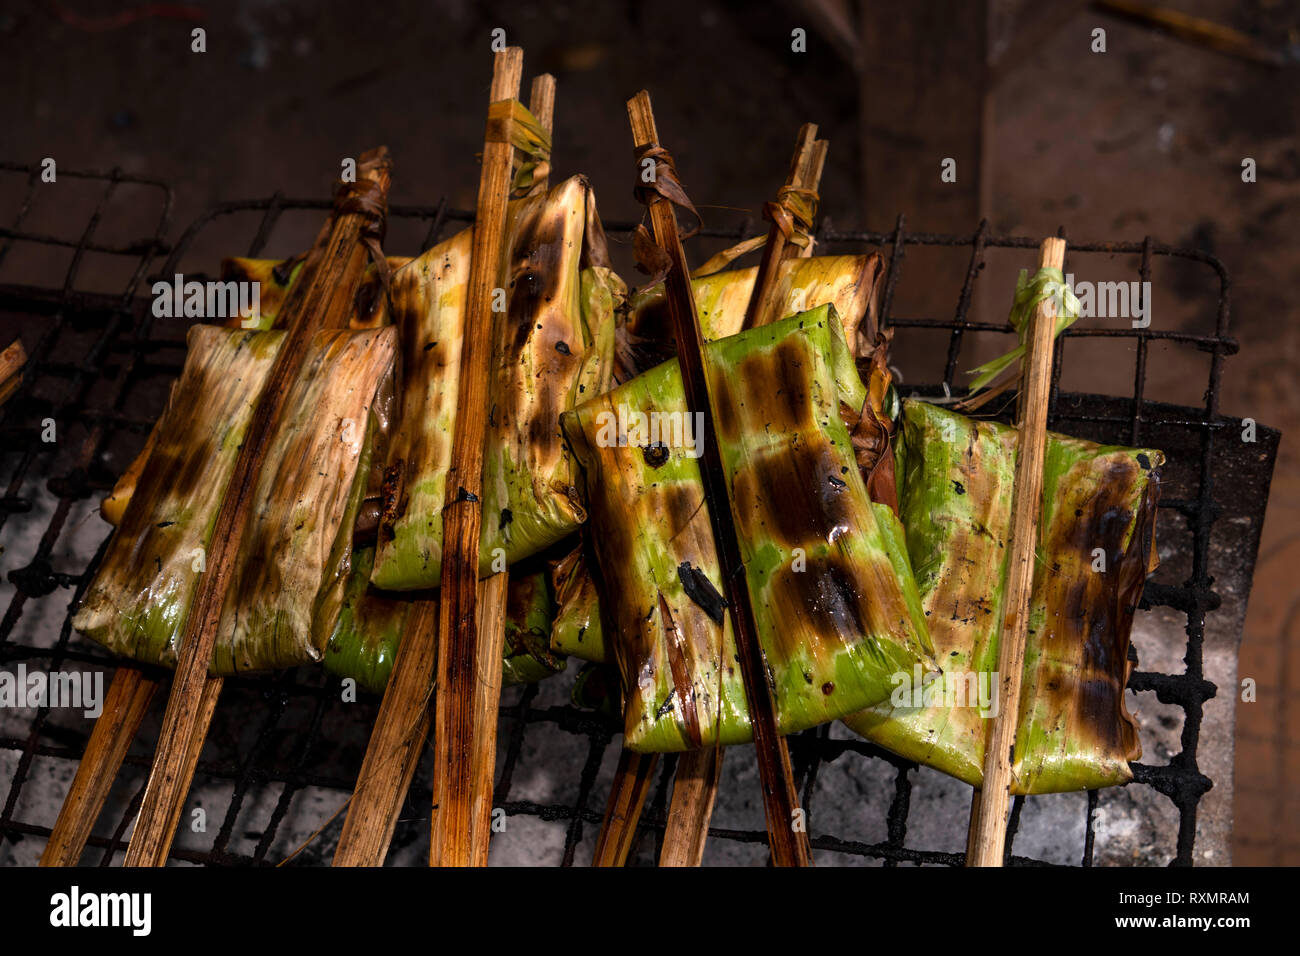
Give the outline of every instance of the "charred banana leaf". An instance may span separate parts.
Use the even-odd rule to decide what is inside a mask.
[[[300,275],[304,257],[300,256],[286,260],[277,260],[240,257],[231,257],[222,261],[221,278],[223,282],[257,283],[259,314],[245,318],[232,318],[223,323],[228,327],[238,327],[264,330],[284,327],[278,320],[282,306],[290,290]],[[353,328],[373,328],[383,324],[385,313],[381,281],[372,263],[367,267],[356,297],[356,316],[349,325]],[[388,256],[387,261],[389,269],[395,271],[411,261],[409,257]]]
[[[788,734],[856,711],[857,701],[886,699],[894,672],[933,667],[925,623],[896,516],[889,508],[869,501],[839,406],[861,408],[867,398],[832,306],[824,307],[706,345],[705,366],[715,396],[718,433],[759,632],[770,669],[779,730]],[[744,742],[752,736],[698,468],[700,429],[689,419],[677,364],[669,361],[563,416],[564,429],[585,469],[593,544],[614,631],[608,640],[624,681],[626,746],[636,751],[670,751]]]
[[[258,479],[254,509],[241,543],[210,669],[215,674],[288,666],[320,659],[325,641],[320,622],[336,613],[350,565],[352,524],[365,482],[374,401],[393,364],[396,337],[391,330],[360,332],[329,330],[316,335],[303,371],[290,388],[285,414]],[[116,652],[149,663],[175,666],[178,642],[240,445],[284,334],[195,326],[189,333],[190,352],[105,559],[73,620],[76,627]]]
[[[848,341],[856,353],[864,353],[875,342],[875,304],[882,267],[879,254],[860,256],[833,256],[786,259],[779,264],[776,282],[777,315],[783,317],[828,304],[834,305]],[[637,293],[629,302],[629,314],[618,332],[620,379],[624,379],[674,357],[674,343],[663,283],[659,283]],[[707,340],[719,339],[739,333],[757,276],[757,267],[725,271],[692,280],[702,331]]]
[[[325,667],[337,677],[355,679],[359,687],[371,693],[382,694],[387,684],[412,602],[409,595],[382,591],[369,584],[374,548],[357,548],[341,611],[337,616],[326,650]],[[566,659],[551,652],[547,644],[555,608],[543,572],[511,576],[507,590],[503,678],[505,684],[532,683],[564,670]]]
[[[603,663],[606,659],[597,588],[587,565],[584,543],[579,545],[553,565],[551,578],[558,607],[550,638],[550,647],[554,652],[595,663]]]
[[[1013,792],[1020,794],[1099,788],[1131,780],[1130,762],[1141,755],[1138,727],[1124,703],[1131,623],[1146,577],[1155,566],[1154,532],[1161,451],[1105,446],[1048,433],[1042,515],[1013,768]],[[927,682],[913,674],[897,687],[890,701],[846,719],[850,727],[892,751],[980,786],[988,718],[996,716],[997,655],[1017,442],[1014,428],[975,420],[911,400],[904,405],[902,437],[897,454],[901,510],[909,552],[943,674]],[[1096,549],[1101,549],[1104,570],[1098,570]]]
[[[531,555],[571,533],[585,520],[569,457],[557,425],[560,412],[606,388],[612,371],[614,308],[625,290],[609,267],[593,196],[586,180],[575,176],[541,196],[514,201],[509,209],[510,251],[504,313],[497,317],[485,470],[480,571],[487,573]],[[431,250],[395,275],[393,309],[407,343],[405,405],[389,460],[373,581],[382,588],[402,590],[438,585],[442,550],[441,513],[454,424],[470,241],[468,231]]]
[[[532,573],[512,575],[507,586],[503,680],[506,685],[534,683],[564,670],[566,666],[565,657],[552,653],[549,642],[555,608],[545,571],[537,571]]]

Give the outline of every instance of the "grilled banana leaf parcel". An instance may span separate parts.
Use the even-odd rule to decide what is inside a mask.
[[[861,407],[866,397],[833,307],[826,306],[706,345],[704,359],[717,409],[718,434],[760,639],[768,662],[779,730],[788,734],[842,716],[889,696],[894,672],[933,668],[927,631],[897,519],[889,508],[869,501],[838,406]],[[688,415],[678,366],[669,361],[567,414],[562,423],[585,472],[591,523],[589,527],[611,628],[605,639],[622,673],[626,747],[642,751],[672,751],[748,741],[752,736],[729,616],[719,586],[719,570],[698,468],[700,430]]]
[[[369,583],[374,547],[356,548],[341,611],[336,617],[325,655],[325,667],[338,678],[353,678],[362,689],[380,695],[387,684],[412,602],[410,595],[381,591]],[[567,662],[547,647],[555,608],[542,571],[511,576],[507,587],[505,637],[502,667],[504,684],[533,683],[564,670]]]
[[[497,315],[483,485],[481,571],[525,558],[571,533],[586,517],[576,490],[572,463],[558,430],[559,412],[607,387],[612,370],[615,302],[625,293],[622,283],[610,269],[590,185],[581,177],[573,177],[544,194],[510,203],[504,313]],[[431,250],[396,274],[393,293],[395,319],[402,327],[406,353],[406,393],[402,418],[390,451],[373,582],[384,589],[407,590],[439,584],[442,548],[441,514],[454,425],[470,239],[468,231]]]
[[[221,266],[221,281],[227,282],[257,283],[259,312],[256,316],[232,318],[222,323],[228,327],[254,328],[261,330],[284,327],[281,312],[289,292],[301,274],[304,255],[291,259],[279,260],[232,257],[223,260]],[[356,314],[349,325],[353,328],[371,328],[383,323],[384,301],[379,275],[372,264],[367,266],[355,298]],[[411,260],[407,257],[387,256],[389,270],[399,269]]]
[[[597,587],[587,565],[586,547],[580,544],[553,565],[551,578],[558,607],[550,637],[550,648],[556,653],[574,657],[594,663],[603,663],[606,659]]]
[[[884,269],[879,254],[855,256],[849,255],[786,259],[778,265],[775,296],[777,318],[832,304],[840,319],[846,339],[856,354],[864,352],[875,342],[875,310],[879,278]],[[630,301],[627,319],[619,329],[620,365],[625,379],[627,371],[640,372],[672,358],[675,354],[669,312],[662,282],[637,293]],[[757,267],[725,271],[692,280],[703,336],[709,340],[723,338],[740,332],[758,272]]]
[[[290,666],[321,658],[326,636],[321,623],[336,614],[350,567],[352,526],[368,472],[367,453],[375,426],[372,407],[393,367],[396,337],[392,329],[370,331],[326,330],[314,336],[302,371],[290,386],[284,413],[255,486],[252,512],[237,554],[210,668],[213,674]],[[284,334],[195,326],[189,333],[190,351],[112,543],[74,619],[74,626],[119,654],[150,663],[175,666],[180,637],[244,435]]]
[[[1046,453],[1042,513],[1013,766],[1013,793],[1022,794],[1098,788],[1131,780],[1129,762],[1141,756],[1138,728],[1124,703],[1131,623],[1146,577],[1155,566],[1154,531],[1161,451],[1105,446],[1049,433]],[[1000,424],[972,420],[922,402],[906,401],[897,458],[901,512],[909,551],[943,676],[919,687],[914,677],[900,684],[891,700],[846,719],[851,728],[892,751],[980,786],[988,720],[996,715],[997,657],[1017,443],[1015,430]]]

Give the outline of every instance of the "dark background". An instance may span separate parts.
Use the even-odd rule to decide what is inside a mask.
[[[122,171],[166,181],[175,191],[171,238],[210,203],[268,195],[325,198],[344,158],[383,142],[395,156],[392,202],[473,205],[490,69],[489,35],[497,26],[526,51],[526,76],[549,70],[559,78],[553,166],[559,176],[581,171],[592,179],[606,219],[637,218],[625,100],[643,86],[652,92],[660,130],[695,201],[712,225],[733,225],[756,213],[783,180],[796,129],[816,121],[832,146],[821,189],[823,214],[838,228],[891,229],[900,213],[912,229],[969,234],[984,217],[994,231],[1036,236],[1064,228],[1072,239],[1160,240],[1218,255],[1233,277],[1231,329],[1243,348],[1227,365],[1222,410],[1291,432],[1300,416],[1294,277],[1300,273],[1300,155],[1299,3],[1280,0],[1169,0],[1173,8],[1240,31],[1285,64],[1269,66],[1180,39],[1086,3],[831,3],[821,2],[357,3],[280,0],[163,4],[67,1],[6,4],[0,23],[5,96],[0,99],[0,159]],[[1241,656],[1241,673],[1259,681],[1259,702],[1238,707],[1235,856],[1238,863],[1300,863],[1300,609],[1291,572],[1300,560],[1300,486],[1293,443],[1283,440]],[[1205,286],[1173,267],[1155,275],[1154,322],[1198,332],[1211,332],[1216,307]],[[896,314],[950,316],[967,254],[916,252],[908,268],[932,270],[933,284],[913,285],[895,305]],[[1195,406],[1204,388],[1204,355],[1153,347],[1146,395]],[[1133,371],[1087,342],[1075,350],[1063,387],[1127,395]],[[972,310],[976,321],[1004,317],[1015,269],[1033,264],[1006,256],[991,263]],[[68,265],[55,254],[14,251],[0,280],[58,286]],[[41,204],[29,226],[65,232],[88,215],[71,186],[58,203]],[[249,232],[205,231],[186,262],[209,271]],[[124,193],[104,214],[106,227],[128,233],[156,215]],[[281,229],[269,254],[290,255],[308,244],[319,222],[306,216]],[[896,357],[906,379],[933,382],[933,355],[917,345]],[[109,263],[88,261],[79,285],[121,289]],[[1114,273],[1079,278],[1128,279],[1135,263],[1117,256]],[[389,251],[412,254],[419,237],[393,234]],[[796,26],[808,30],[808,52],[791,53],[790,34]],[[940,183],[940,162],[957,160],[958,183]],[[207,53],[190,52],[190,30],[205,28]],[[1259,164],[1256,184],[1240,180],[1245,156]],[[22,182],[4,183],[0,204],[16,202]],[[1091,53],[1092,30],[1106,30],[1107,52]],[[713,248],[696,244],[687,253],[699,263]]]

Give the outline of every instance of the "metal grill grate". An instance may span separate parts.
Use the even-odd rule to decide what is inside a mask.
[[[217,205],[189,226],[173,246],[166,242],[172,195],[163,183],[120,174],[59,172],[60,176],[102,184],[102,195],[80,234],[65,238],[26,227],[41,185],[35,167],[0,162],[0,178],[27,179],[13,224],[0,230],[0,269],[16,244],[73,251],[61,288],[0,284],[0,333],[37,332],[23,388],[8,404],[0,421],[2,463],[9,477],[0,500],[0,530],[13,518],[45,524],[30,560],[7,575],[12,592],[0,622],[0,666],[113,668],[115,661],[92,643],[71,640],[70,614],[103,554],[105,541],[87,566],[56,567],[55,553],[75,507],[88,509],[114,479],[102,456],[114,441],[122,445],[119,469],[140,446],[183,362],[183,338],[155,324],[140,289],[146,277],[171,276],[203,231],[238,213],[259,218],[246,254],[261,255],[287,211],[328,211],[329,201],[273,198]],[[1217,414],[1223,359],[1237,348],[1227,333],[1229,279],[1217,258],[1195,250],[1172,248],[1149,239],[1131,243],[1071,243],[1070,256],[1126,254],[1140,256],[1139,279],[1149,280],[1153,260],[1163,256],[1208,269],[1217,302],[1214,332],[1202,335],[1148,328],[1072,328],[1056,353],[1050,423],[1087,437],[1133,444],[1158,440],[1187,449],[1192,466],[1168,476],[1161,513],[1178,512],[1188,523],[1191,573],[1182,585],[1148,583],[1142,607],[1167,606],[1187,615],[1185,674],[1135,671],[1129,686],[1184,710],[1180,751],[1165,765],[1135,764],[1133,787],[1153,787],[1178,810],[1175,863],[1192,862],[1198,801],[1212,784],[1196,764],[1203,703],[1216,693],[1201,671],[1206,614],[1220,605],[1212,588],[1210,530],[1218,514],[1213,469],[1216,435],[1234,424]],[[173,859],[206,864],[265,864],[295,796],[308,787],[348,794],[361,752],[339,754],[322,727],[360,724],[362,742],[376,712],[375,703],[340,704],[337,682],[314,667],[282,674],[228,679],[218,712],[244,714],[237,740],[206,750],[195,779],[227,785],[232,797],[217,834],[206,850],[175,846]],[[961,864],[961,854],[906,846],[914,764],[860,740],[836,739],[825,725],[792,738],[791,750],[815,849],[866,857],[882,863]],[[540,706],[535,686],[503,708],[496,805],[507,813],[565,824],[562,864],[573,864],[579,843],[601,820],[603,808],[592,797],[606,751],[617,745],[618,728],[602,717],[564,705]],[[882,250],[889,260],[880,313],[901,339],[912,330],[948,331],[943,383],[922,393],[953,389],[963,343],[974,333],[1007,332],[1006,326],[971,322],[967,313],[989,249],[1036,249],[1037,239],[995,236],[982,223],[974,234],[962,236],[909,233],[901,216],[890,233],[820,231],[823,251]],[[87,733],[58,727],[45,707],[19,728],[0,721],[0,754],[15,768],[0,813],[0,839],[46,838],[50,831],[23,792],[37,758],[78,759]],[[870,761],[883,780],[893,778],[883,841],[871,843],[840,838],[817,828],[818,772],[832,761]],[[898,318],[891,314],[909,251],[922,247],[970,249],[969,263],[952,319]],[[542,803],[510,798],[528,735],[566,734],[587,740],[573,803]],[[1104,398],[1063,393],[1059,383],[1070,341],[1088,337],[1128,340],[1137,353],[1131,398]],[[1210,353],[1204,408],[1193,410],[1151,402],[1144,393],[1150,346],[1161,341]],[[133,191],[133,210],[157,208],[156,226],[145,234],[113,243],[96,239],[105,209],[126,190]],[[153,745],[146,730],[125,761],[139,775],[141,790],[123,804],[111,836],[91,836],[105,866],[113,859],[138,808]],[[472,217],[441,202],[435,206],[393,206],[389,222],[424,233],[421,250],[433,245],[449,225]],[[77,283],[86,254],[101,253],[126,268],[121,294],[86,292]],[[249,852],[232,847],[241,806],[275,796],[269,819]],[[674,759],[669,758],[642,820],[640,838],[661,839]],[[1088,793],[1082,865],[1093,863],[1098,794]],[[763,844],[764,831],[714,827],[711,839]],[[45,418],[53,418],[78,440],[45,444],[38,438]],[[408,805],[428,807],[427,773],[419,772]],[[704,231],[716,239],[737,238],[752,231],[748,220],[734,229]],[[82,334],[75,355],[60,338],[70,331]],[[633,223],[606,223],[610,236],[623,237]],[[1010,848],[1024,801],[1013,802]],[[1013,854],[1013,863],[1042,862]],[[39,620],[20,628],[24,613]]]

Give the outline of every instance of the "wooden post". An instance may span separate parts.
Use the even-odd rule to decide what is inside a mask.
[[[769,843],[776,866],[810,865],[811,860],[806,831],[794,827],[798,802],[786,741],[777,732],[774,709],[767,682],[767,669],[757,632],[727,494],[727,483],[720,459],[713,410],[702,360],[703,340],[673,205],[661,196],[654,196],[647,202],[656,242],[672,261],[665,283],[688,408],[704,417],[704,453],[699,462],[730,608],[758,757]],[[635,143],[638,149],[659,143],[649,96],[644,90],[627,103]]]
[[[374,217],[362,211],[336,212],[324,243],[316,244],[304,264],[303,278],[295,284],[283,309],[292,318],[244,440],[227,492],[216,519],[207,557],[207,571],[200,577],[180,641],[180,654],[140,812],[126,857],[127,866],[164,865],[206,728],[220,690],[220,679],[208,678],[208,668],[240,541],[252,509],[255,484],[287,397],[316,331],[345,323],[367,262],[361,242]],[[363,154],[358,167],[358,184],[365,183],[384,197],[388,191],[391,163],[385,148]]]
[[[499,282],[513,154],[511,143],[488,140],[484,145],[473,241],[455,429],[443,517],[443,552],[438,613],[437,690],[435,696],[434,769],[430,853],[430,865],[464,866],[486,861],[486,837],[474,833],[476,820],[483,820],[481,774],[474,764],[484,751],[475,738],[484,728],[479,685],[489,667],[499,674],[500,655],[489,661],[489,640],[480,641],[477,600],[482,479],[493,331],[492,299]],[[496,54],[490,102],[516,99],[522,78],[522,49],[513,47]],[[496,713],[491,716],[492,735],[496,726]]]
[[[999,707],[988,736],[983,767],[983,784],[973,804],[967,856],[967,866],[1001,867],[1004,858],[1011,769],[1017,724],[1042,496],[1047,414],[1055,333],[1056,304],[1050,296],[1037,305],[1026,338],[1025,373],[1020,395],[1017,457],[1011,518],[1011,540],[1004,596],[1004,613],[998,647]],[[1040,245],[1040,268],[1064,268],[1065,240],[1049,237]]]

